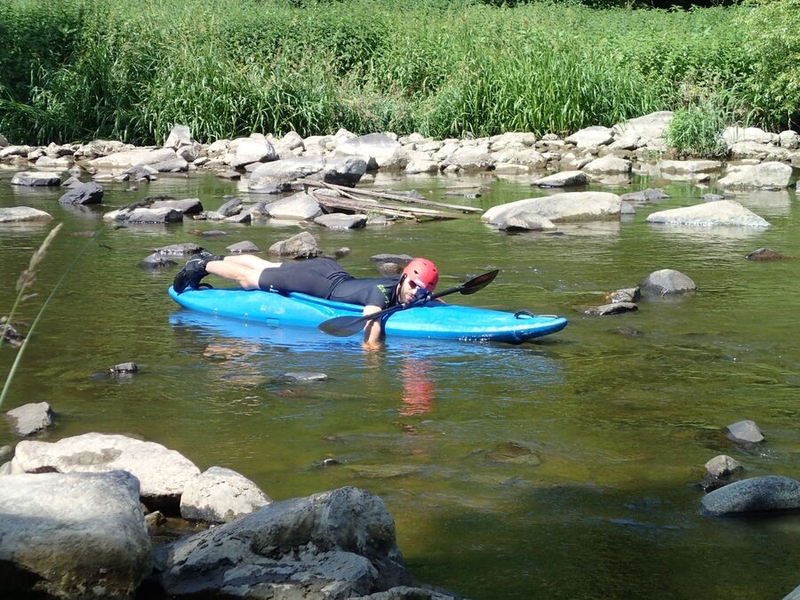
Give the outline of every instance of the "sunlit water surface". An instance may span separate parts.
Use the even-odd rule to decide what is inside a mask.
[[[693,204],[707,191],[688,183],[636,179],[628,186],[598,189],[620,193],[658,186],[672,196],[658,205],[638,206],[635,216],[620,223],[587,223],[564,228],[557,234],[504,234],[482,225],[477,217],[340,232],[309,226],[324,252],[350,247],[342,263],[357,276],[375,275],[370,256],[380,253],[424,254],[438,262],[447,288],[495,267],[502,272],[494,283],[476,295],[450,297],[453,303],[563,315],[571,322],[561,333],[519,346],[389,339],[383,351],[364,354],[357,337],[341,340],[313,331],[286,331],[211,319],[180,310],[165,293],[178,267],[150,273],[139,264],[155,247],[197,241],[218,254],[235,241],[251,240],[263,250],[299,231],[298,226],[265,222],[244,227],[210,222],[119,228],[103,224],[102,213],[153,194],[200,198],[207,209],[217,208],[238,186],[209,176],[170,176],[128,192],[126,183],[107,187],[103,207],[82,210],[59,205],[60,191],[10,187],[11,171],[0,173],[0,206],[27,205],[48,211],[64,226],[39,269],[35,297],[22,305],[17,321],[31,322],[50,291],[67,274],[38,324],[2,409],[47,400],[57,413],[57,426],[44,438],[51,441],[92,431],[128,434],[175,448],[203,469],[217,464],[242,472],[277,501],[352,484],[381,495],[396,520],[399,546],[417,580],[451,589],[475,600],[549,598],[781,598],[800,583],[800,516],[760,519],[711,519],[701,515],[699,483],[706,460],[725,452],[743,463],[749,476],[772,474],[800,478],[798,299],[799,260],[762,263],[745,260],[745,255],[762,246],[800,258],[800,223],[794,191],[737,195],[737,199],[773,224],[770,230],[664,228],[645,224],[651,211]],[[381,178],[373,186],[417,190],[432,200],[487,207],[539,194],[526,178]],[[602,304],[604,292],[635,285],[652,270],[675,268],[695,279],[699,293],[683,299],[641,302],[639,312],[601,318],[583,315],[581,308]],[[15,298],[14,283],[53,224],[0,225],[0,313],[7,313]],[[768,441],[754,450],[726,440],[725,426],[745,418],[757,421]],[[281,381],[286,372],[323,372],[329,380],[302,384]],[[126,379],[107,376],[109,366],[135,360],[142,372]],[[0,348],[0,374],[7,375],[16,351]],[[478,199],[446,195],[447,190],[478,191]],[[0,444],[14,444],[15,438],[4,422]],[[197,237],[208,230],[224,231],[225,236]]]

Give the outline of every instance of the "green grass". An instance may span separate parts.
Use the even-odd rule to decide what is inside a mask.
[[[306,1],[230,0],[223,8],[198,0],[6,0],[0,9],[0,131],[13,142],[40,144],[110,138],[141,144],[162,143],[175,123],[188,125],[198,140],[209,141],[260,132],[281,135],[293,129],[302,135],[333,133],[342,126],[356,133],[390,130],[402,135],[414,131],[437,138],[492,135],[508,131],[568,134],[588,125],[608,125],[657,110],[677,110],[672,139],[680,140],[684,125],[696,139],[699,120],[708,126],[711,115],[776,131],[798,123],[799,0],[778,0],[764,4],[687,11],[597,10],[572,3],[523,4],[510,8],[460,1],[410,0],[388,3],[377,0]]]

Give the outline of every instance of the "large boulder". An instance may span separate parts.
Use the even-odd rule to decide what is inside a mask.
[[[151,569],[151,544],[139,501],[139,481],[124,470],[104,473],[50,473],[5,475],[0,478],[0,570],[3,574],[3,594],[4,598],[39,597],[73,599],[128,600]]]
[[[525,222],[539,224],[541,229],[550,229],[549,223],[578,222],[605,220],[620,220],[622,201],[618,195],[605,192],[566,192],[543,197],[525,199],[492,207],[480,216],[482,221],[501,229],[522,228]]]
[[[793,180],[793,168],[787,164],[775,161],[770,161],[752,165],[739,165],[730,168],[724,177],[718,180],[717,184],[722,188],[731,189],[758,189],[775,190],[784,189],[791,185]]]
[[[157,581],[167,594],[210,597],[352,598],[406,584],[411,581],[396,543],[394,521],[380,498],[359,488],[347,487],[302,498],[273,503],[237,520],[180,540],[159,550],[156,557]]]
[[[733,200],[719,200],[717,201],[707,202],[691,206],[665,210],[652,213],[646,218],[646,222],[654,224],[674,225],[704,227],[744,227],[767,228],[771,226],[769,222],[754,213],[739,203]]]
[[[118,470],[128,471],[138,478],[140,483],[142,500],[152,508],[171,507],[176,506],[183,491],[189,481],[200,473],[197,466],[177,452],[156,443],[138,440],[121,435],[109,435],[94,432],[62,439],[56,442],[22,441],[16,446],[15,455],[10,464],[11,473],[16,474],[49,471],[60,473],[71,473],[82,472],[97,473]]]

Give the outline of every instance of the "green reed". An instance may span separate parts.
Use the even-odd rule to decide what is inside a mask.
[[[37,271],[49,248],[62,226],[58,223],[48,234],[40,246],[32,255],[27,268],[22,272],[17,281],[16,286],[17,296],[4,324],[0,324],[0,347],[6,338],[7,329],[13,326],[13,322],[20,304],[30,298],[29,291],[31,287],[36,281]],[[15,374],[31,334],[48,304],[46,300],[18,349],[16,357],[0,391],[0,405],[1,407],[11,382]]]
[[[461,1],[409,0],[388,3],[377,0],[312,1],[232,0],[224,6],[198,0],[9,0],[0,7],[0,39],[6,51],[0,56],[0,131],[14,142],[47,143],[106,137],[137,143],[162,143],[175,123],[188,124],[197,140],[205,141],[260,132],[280,135],[292,129],[303,135],[333,133],[342,126],[358,134],[373,131],[418,132],[435,137],[494,134],[512,130],[565,134],[589,125],[608,125],[652,111],[692,109],[685,90],[699,90],[714,106],[726,105],[730,118],[774,129],[795,122],[798,104],[795,80],[799,53],[796,41],[782,41],[780,24],[774,18],[775,6],[784,7],[786,19],[795,22],[791,9],[799,0],[776,0],[770,4],[684,11],[596,10],[573,3],[520,4],[511,8]]]

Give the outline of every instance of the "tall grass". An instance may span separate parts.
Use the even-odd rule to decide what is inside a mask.
[[[799,36],[786,36],[776,13],[797,27],[796,0],[775,0],[769,4],[679,11],[595,10],[573,3],[492,6],[461,0],[342,0],[334,3],[305,0],[230,0],[224,4],[193,0],[7,0],[0,7],[0,131],[13,141],[43,144],[104,137],[135,143],[162,143],[174,123],[187,124],[201,142],[259,132],[281,134],[293,129],[302,135],[332,133],[342,126],[356,133],[391,130],[401,134],[416,131],[435,137],[494,134],[512,130],[567,134],[587,125],[607,125],[655,110],[694,110],[686,90],[726,107],[726,116],[770,128],[797,124]]]

